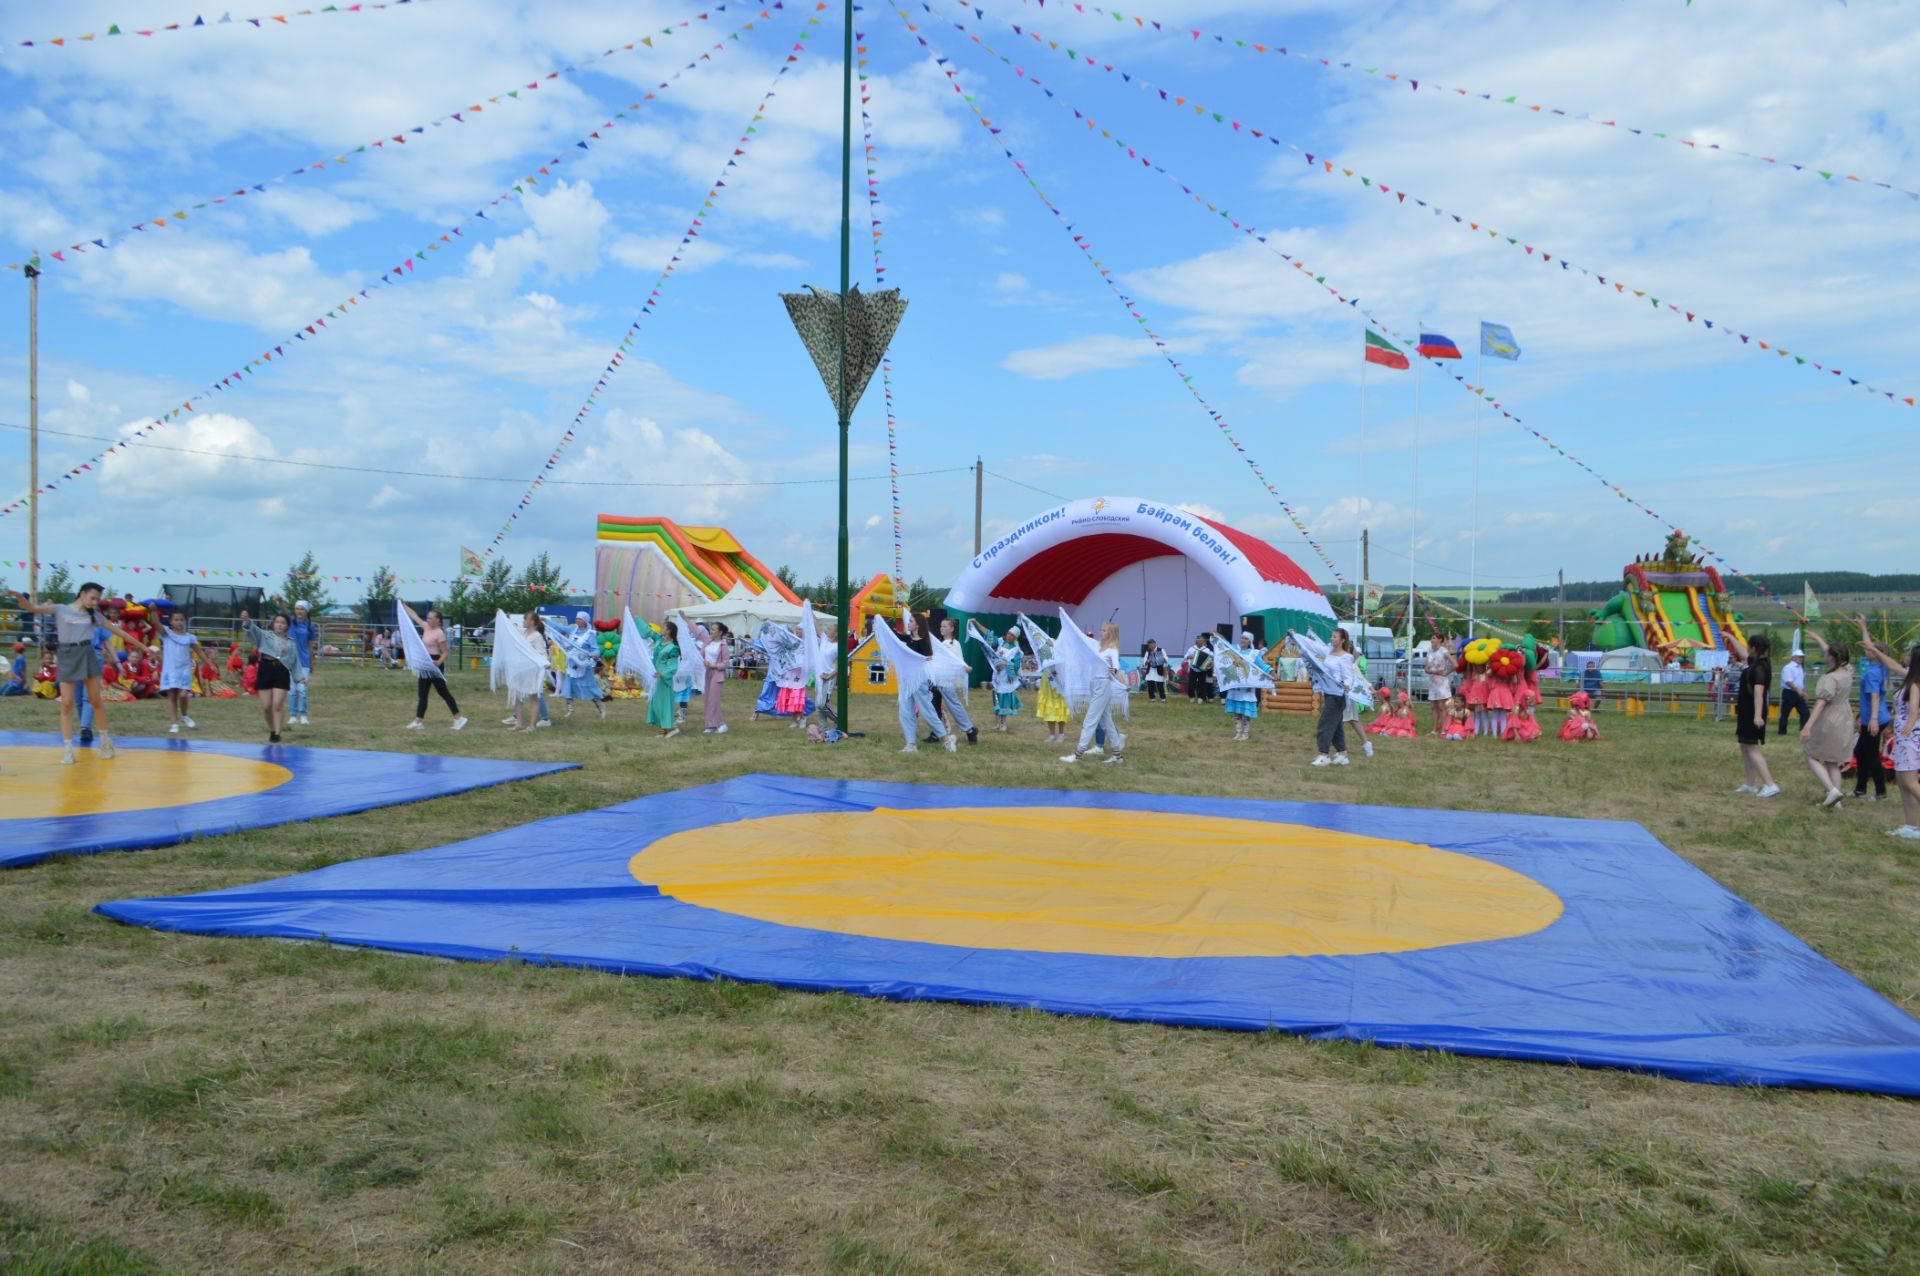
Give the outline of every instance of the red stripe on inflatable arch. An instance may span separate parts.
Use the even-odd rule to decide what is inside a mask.
[[[1104,533],[1074,539],[1048,548],[1014,568],[991,590],[991,597],[1054,602],[1070,606],[1080,605],[1097,585],[1124,568],[1151,558],[1176,555],[1178,551],[1157,540],[1125,533]]]
[[[1221,533],[1242,553],[1262,578],[1268,581],[1298,587],[1318,594],[1319,586],[1293,560],[1268,543],[1252,535],[1202,516],[1203,521]]]

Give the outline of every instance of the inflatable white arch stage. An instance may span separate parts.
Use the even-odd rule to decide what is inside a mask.
[[[1328,634],[1336,621],[1322,589],[1291,558],[1259,538],[1174,505],[1128,497],[1082,499],[1044,511],[1024,521],[976,555],[948,592],[945,609],[962,623],[975,616],[996,633],[1017,610],[1043,620],[1062,607],[1084,628],[1092,629],[1111,617],[1120,624],[1123,651],[1134,652],[1150,637],[1177,654],[1198,634],[1225,624],[1261,630],[1264,643],[1276,642],[1289,628]]]

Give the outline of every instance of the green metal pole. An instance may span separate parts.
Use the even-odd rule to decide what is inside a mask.
[[[836,715],[841,732],[847,731],[850,626],[849,559],[848,468],[850,417],[847,336],[847,297],[850,290],[851,218],[851,123],[854,76],[854,0],[844,0],[843,85],[842,192],[840,251],[839,393],[838,398],[839,464],[839,509],[837,591]]]

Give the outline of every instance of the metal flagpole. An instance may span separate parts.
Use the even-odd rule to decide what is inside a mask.
[[[849,494],[850,370],[848,354],[848,296],[851,284],[851,129],[854,82],[854,59],[853,0],[844,0],[843,81],[842,198],[840,237],[839,366],[840,370],[837,400],[839,444],[839,511],[836,606],[837,632],[835,718],[841,732],[849,730],[847,711],[850,625]]]
[[[1367,376],[1366,369],[1367,363],[1366,330],[1363,326],[1363,357],[1359,401],[1359,438],[1360,448],[1359,471],[1359,489],[1356,500],[1356,517],[1361,516],[1365,499],[1365,396]],[[1354,596],[1354,615],[1360,626],[1360,651],[1365,652],[1365,635],[1364,591],[1366,586],[1365,573],[1363,569],[1361,580],[1356,584]]]
[[[29,520],[28,594],[30,602],[37,603],[38,555],[38,405],[37,382],[37,318],[40,269],[30,261],[24,268],[29,287],[29,492],[28,500]]]
[[[1476,595],[1481,433],[1481,391],[1476,389],[1475,431],[1473,465],[1472,536],[1470,544],[1469,607],[1468,612],[1469,627],[1468,638],[1474,637]],[[1484,337],[1476,351],[1476,383],[1483,385],[1481,370],[1485,344]]]
[[[1414,643],[1414,616],[1416,603],[1414,554],[1417,536],[1418,490],[1420,443],[1420,406],[1421,364],[1425,361],[1416,339],[1413,366],[1415,386],[1414,439],[1408,563],[1409,573],[1406,647],[1409,682]]]

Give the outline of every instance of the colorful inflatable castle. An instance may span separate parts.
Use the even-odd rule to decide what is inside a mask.
[[[725,528],[682,525],[664,517],[633,517],[602,513],[597,518],[595,565],[595,620],[618,623],[623,607],[630,607],[637,619],[657,623],[674,609],[714,602],[732,592],[756,597],[768,593],[796,606],[800,599]]]
[[[1739,623],[1742,617],[1731,610],[1729,597],[1716,568],[1699,562],[1684,534],[1676,531],[1669,537],[1659,557],[1641,557],[1624,569],[1624,589],[1591,615],[1595,622],[1593,647],[1604,652],[1639,646],[1658,653],[1663,659],[1686,660],[1693,651],[1727,650],[1727,635],[1745,642]]]

